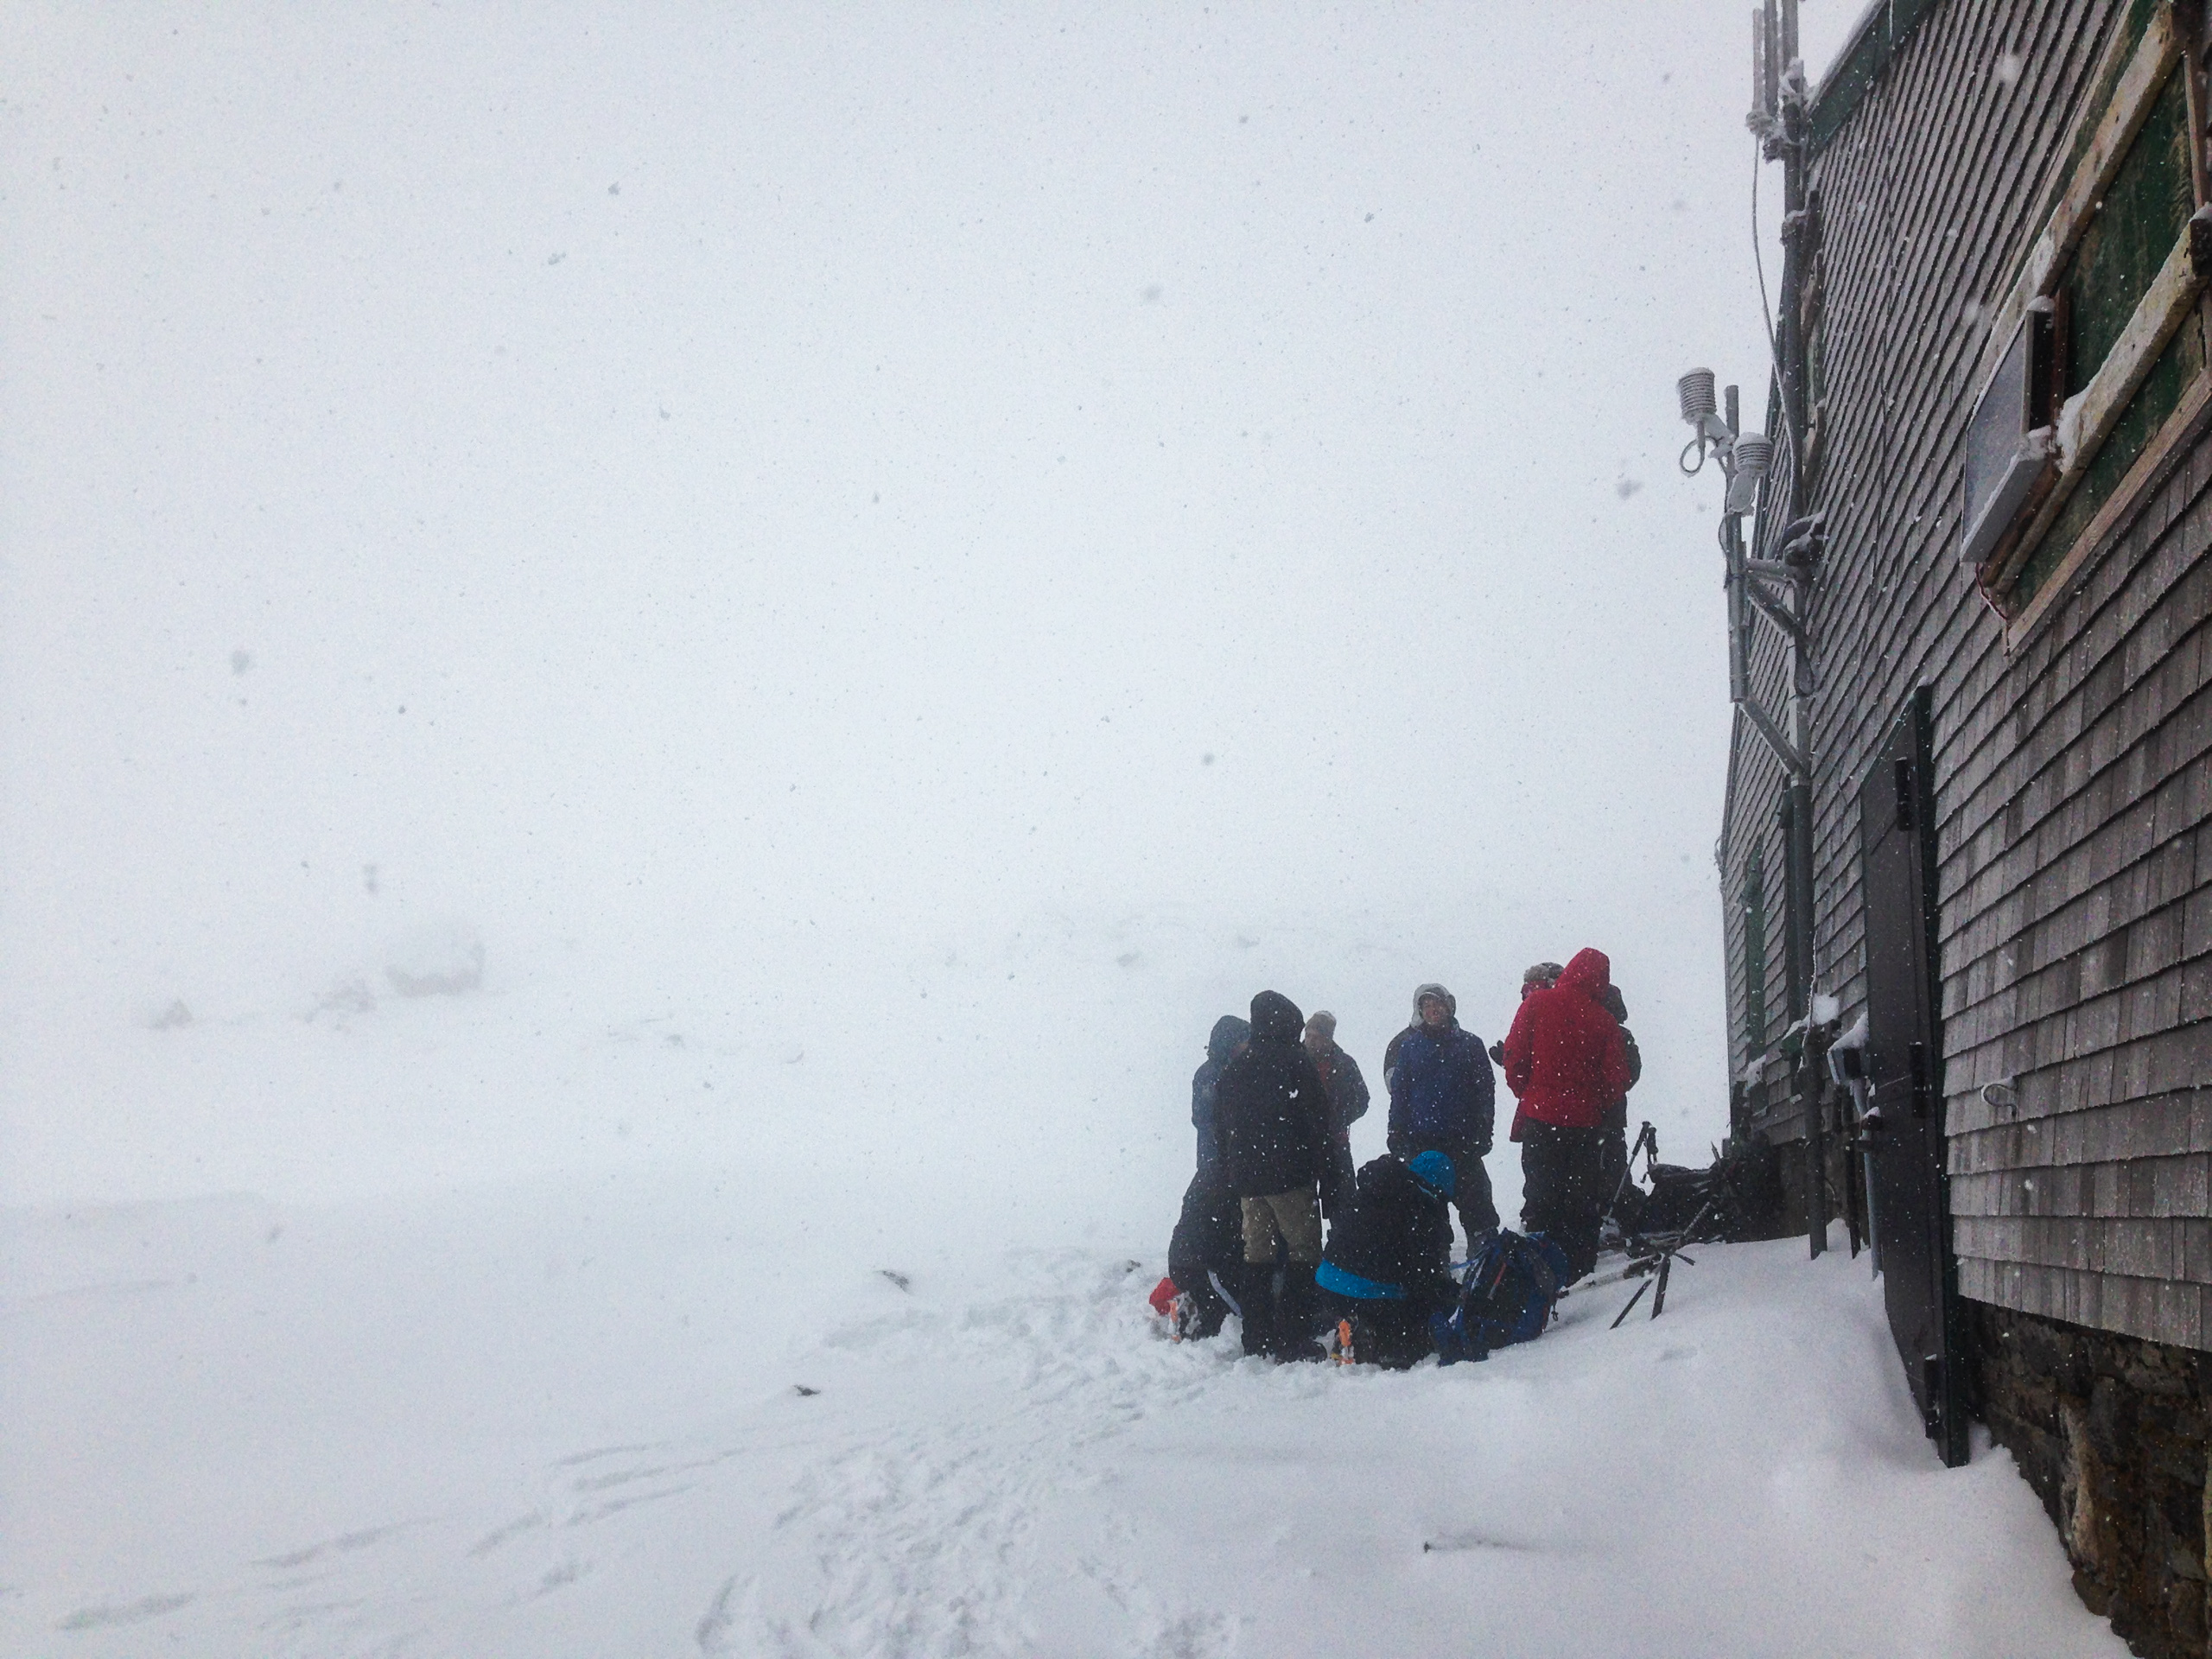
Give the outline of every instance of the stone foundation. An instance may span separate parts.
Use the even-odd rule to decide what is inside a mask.
[[[1963,1306],[1971,1410],[2013,1454],[2063,1538],[2081,1599],[2145,1659],[2205,1656],[2207,1646],[2208,1437],[2212,1423],[2212,1356],[1967,1302]]]

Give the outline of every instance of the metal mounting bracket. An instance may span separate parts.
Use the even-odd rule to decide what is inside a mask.
[[[1760,735],[1776,754],[1793,779],[1809,779],[1812,771],[1809,756],[1784,736],[1779,726],[1753,696],[1747,695],[1737,702]]]

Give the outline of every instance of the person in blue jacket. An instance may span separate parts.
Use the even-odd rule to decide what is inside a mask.
[[[1390,1152],[1408,1161],[1424,1152],[1439,1151],[1448,1156],[1456,1176],[1453,1205],[1467,1236],[1470,1255],[1499,1226],[1484,1160],[1493,1140],[1495,1082],[1491,1058],[1479,1037],[1461,1028],[1456,1019],[1456,1001],[1446,988],[1434,982],[1421,985],[1414,994],[1415,1023],[1394,1041],[1395,1058],[1387,1065],[1390,1103],[1386,1143]]]
[[[1211,1180],[1221,1179],[1219,1146],[1215,1120],[1217,1087],[1224,1067],[1251,1034],[1249,1021],[1236,1015],[1224,1015],[1216,1021],[1209,1038],[1206,1060],[1195,1071],[1192,1085],[1192,1121],[1197,1137],[1197,1168],[1199,1175]]]

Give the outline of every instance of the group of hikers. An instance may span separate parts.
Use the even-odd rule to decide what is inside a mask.
[[[1562,1285],[1589,1273],[1596,1262],[1605,1201],[1627,1169],[1626,1095],[1640,1077],[1640,1059],[1605,954],[1586,948],[1564,965],[1542,962],[1527,969],[1509,1035],[1491,1048],[1460,1025],[1452,993],[1433,982],[1414,990],[1412,1021],[1391,1039],[1383,1059],[1389,1152],[1354,1171],[1348,1131],[1370,1107],[1370,1090],[1357,1064],[1336,1043],[1336,1018],[1324,1010],[1306,1018],[1289,998],[1269,989],[1252,998],[1249,1020],[1227,1014],[1216,1022],[1192,1087],[1198,1168],[1185,1198],[1162,1288],[1183,1335],[1212,1336],[1233,1311],[1242,1315],[1244,1352],[1287,1361],[1327,1357],[1324,1331],[1359,1332],[1359,1358],[1403,1367],[1435,1351],[1439,1320],[1465,1293],[1450,1270],[1453,1239],[1448,1210],[1456,1210],[1471,1261],[1500,1236],[1485,1159],[1493,1147],[1496,1062],[1516,1102],[1509,1135],[1521,1148],[1523,1189],[1521,1229],[1563,1258]]]

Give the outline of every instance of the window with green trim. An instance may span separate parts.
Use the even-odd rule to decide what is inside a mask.
[[[2202,406],[2208,357],[2193,217],[2199,207],[2194,111],[2203,107],[2172,5],[2135,0],[2118,19],[2050,208],[2001,310],[1967,431],[1961,554],[2003,615],[2022,627],[2040,613],[2054,586],[2100,543],[2179,429],[2179,414]]]
[[[1809,264],[1800,313],[1802,337],[1804,342],[1806,429],[1802,465],[1804,486],[1808,489],[1817,476],[1827,424],[1827,372],[1824,251],[1816,245]]]
[[[2084,472],[2081,481],[2024,563],[2006,595],[2006,611],[2014,613],[2024,609],[2064,559],[2148,447],[2207,364],[2202,330],[2192,322],[2179,328]]]
[[[1765,893],[1762,855],[1756,846],[1747,859],[1741,891],[1744,926],[1745,1054],[1747,1065],[1764,1052],[1767,1039],[1766,987]]]
[[[2063,396],[2070,397],[2085,390],[2123,335],[2195,209],[2190,164],[2187,101],[2183,73],[2171,72],[2120,168],[2105,191],[2056,284]]]

